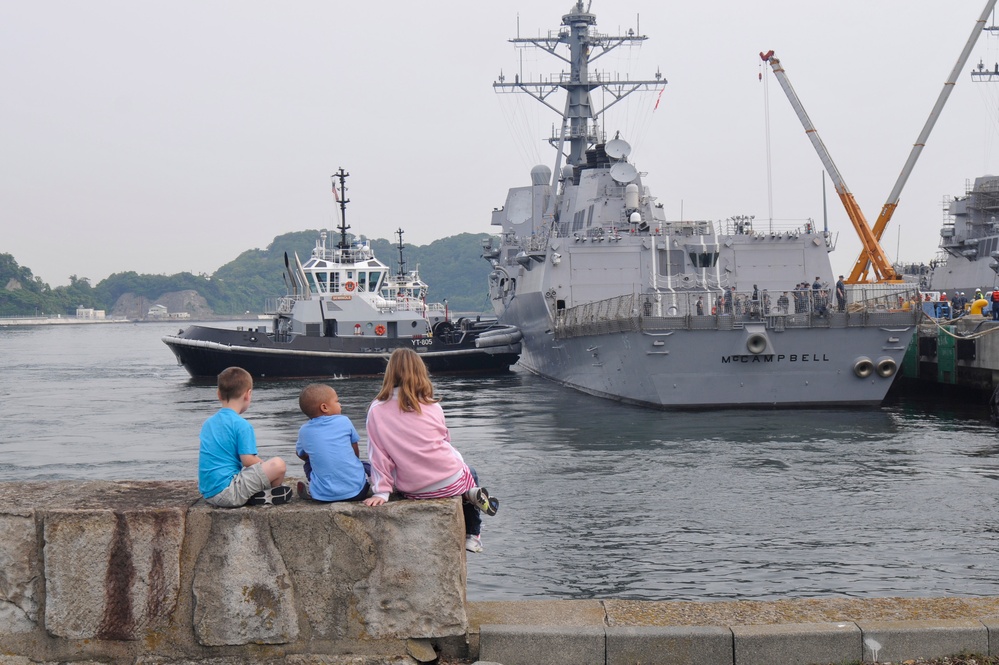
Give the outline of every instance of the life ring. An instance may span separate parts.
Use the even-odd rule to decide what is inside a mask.
[[[376,335],[381,336],[385,334],[386,330],[385,326],[380,324],[379,324],[375,326],[374,330]]]
[[[351,292],[355,290],[356,286],[355,282],[351,281],[347,281],[344,283],[344,287],[346,291]]]

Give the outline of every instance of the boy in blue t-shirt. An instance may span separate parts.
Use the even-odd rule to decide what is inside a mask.
[[[324,384],[310,384],[301,391],[299,401],[301,411],[311,419],[301,426],[296,446],[296,454],[305,462],[304,469],[307,481],[298,483],[299,496],[325,502],[344,501],[361,501],[368,497],[369,490],[364,463],[360,462],[358,446],[359,435],[348,417],[341,415],[341,407],[334,389]]]
[[[237,507],[245,505],[264,505],[284,503],[290,498],[291,488],[282,485],[286,469],[285,461],[278,457],[263,461],[257,454],[255,434],[252,425],[242,417],[252,401],[253,377],[243,368],[230,367],[219,374],[217,395],[223,408],[205,421],[200,434],[199,469],[199,489],[206,502],[217,507]]]

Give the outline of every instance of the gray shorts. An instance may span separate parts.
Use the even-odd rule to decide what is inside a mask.
[[[248,467],[243,467],[239,473],[233,478],[228,487],[212,497],[205,499],[208,504],[218,507],[228,508],[244,506],[251,496],[270,487],[270,482],[262,467],[262,463],[258,463]]]

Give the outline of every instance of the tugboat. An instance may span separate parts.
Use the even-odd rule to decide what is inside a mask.
[[[328,233],[322,230],[309,259],[303,265],[296,253],[293,264],[285,254],[286,275],[293,293],[267,300],[266,311],[273,316],[272,326],[226,329],[194,325],[162,338],[192,377],[213,377],[229,366],[240,366],[258,378],[324,378],[381,375],[389,355],[395,348],[410,347],[419,353],[433,374],[506,372],[519,359],[521,333],[515,326],[500,324],[492,317],[461,318],[451,321],[446,305],[426,302],[428,288],[416,271],[404,272],[401,258],[402,234],[399,230],[400,270],[393,276],[389,267],[376,258],[367,242],[347,240],[345,180],[348,175],[342,168],[334,176],[334,194],[339,183],[339,242],[333,247]]]
[[[519,47],[536,47],[567,62],[569,70],[534,82],[520,74],[511,82],[501,75],[493,85],[497,92],[527,93],[561,116],[549,141],[556,149],[554,167],[535,165],[528,184],[510,189],[504,206],[493,210],[491,223],[501,229],[499,246],[485,242],[483,257],[491,263],[490,297],[500,322],[515,326],[524,334],[519,366],[567,387],[604,398],[658,408],[781,407],[835,407],[880,404],[891,385],[921,315],[913,302],[917,292],[869,284],[852,289],[842,308],[833,296],[836,281],[829,259],[834,237],[808,220],[779,227],[742,214],[723,221],[668,219],[630,158],[631,146],[619,133],[608,139],[602,122],[606,109],[636,90],[662,94],[666,81],[659,75],[643,80],[592,70],[593,61],[614,49],[647,39],[634,29],[619,35],[600,33],[587,3],[576,0],[557,31],[509,40]],[[567,96],[564,103],[553,98],[563,89]]]

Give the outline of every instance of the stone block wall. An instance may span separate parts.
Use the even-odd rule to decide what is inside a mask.
[[[164,661],[226,658],[249,661],[313,654],[405,655],[408,639],[463,639],[466,630],[464,529],[459,500],[397,501],[373,509],[360,504],[324,504],[296,499],[282,506],[216,509],[200,500],[195,482],[55,482],[0,483],[0,664],[9,660],[135,662],[154,657]]]

